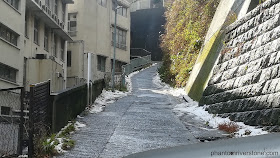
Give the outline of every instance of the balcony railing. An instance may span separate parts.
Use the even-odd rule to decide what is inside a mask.
[[[52,11],[48,5],[45,5],[45,0],[26,0],[26,6],[28,6],[29,10],[36,12],[36,17],[43,21],[46,24],[51,28],[53,28],[55,33],[62,37],[63,39],[68,41],[72,41],[71,37],[69,35],[64,29],[65,25],[63,21]]]

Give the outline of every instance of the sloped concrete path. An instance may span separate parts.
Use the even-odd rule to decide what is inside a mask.
[[[177,146],[190,144],[199,142],[195,138],[174,114],[172,108],[178,101],[172,96],[155,93],[151,90],[160,90],[152,81],[158,67],[154,66],[133,76],[132,79],[133,91],[131,95],[120,99],[114,103],[107,106],[103,112],[96,114],[89,114],[79,121],[87,125],[87,126],[76,132],[72,137],[76,142],[75,147],[60,157],[68,158],[119,158],[131,154],[153,149]]]

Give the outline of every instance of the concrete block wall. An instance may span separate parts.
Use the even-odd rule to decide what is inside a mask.
[[[221,53],[218,63],[214,68],[213,75],[210,80],[207,87],[204,92],[200,103],[209,105],[207,109],[210,113],[216,113],[224,117],[228,117],[232,120],[236,121],[240,121],[250,125],[274,126],[280,125],[280,0],[268,0],[250,12],[243,18],[237,21],[228,27],[225,39],[225,45]]]

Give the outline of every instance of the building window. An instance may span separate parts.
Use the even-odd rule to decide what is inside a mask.
[[[121,49],[126,50],[126,39],[127,31],[117,28],[116,31],[116,36],[117,34],[116,39],[116,47]],[[113,30],[112,33],[112,46],[114,43],[114,28],[111,30]]]
[[[17,40],[19,36],[19,35],[7,27],[3,25],[0,23],[0,35],[1,39],[3,39],[8,42],[16,46],[17,46]]]
[[[61,51],[60,56],[61,54],[61,60],[64,61],[64,51],[65,41],[61,39]]]
[[[17,70],[6,65],[0,63],[0,78],[4,79],[9,81],[16,82],[16,76]]]
[[[122,66],[126,64],[120,61],[117,61],[116,59],[115,64],[115,72],[122,72]],[[111,61],[111,69],[113,69],[113,58]]]
[[[112,10],[114,10],[118,7],[116,6],[120,6],[121,7],[117,9],[117,14],[121,15],[125,17],[127,17],[127,7],[123,6],[124,5],[118,4],[116,5],[115,1],[113,0],[112,3]]]
[[[49,31],[47,27],[45,25],[44,38],[44,48],[47,52],[49,49],[49,37],[48,39],[49,35]]]
[[[54,0],[54,11],[57,16],[58,14],[58,7],[57,0]]]
[[[65,4],[62,4],[62,21],[65,22],[65,18],[66,6]]]
[[[71,67],[72,53],[71,51],[67,51],[67,67]]]
[[[114,12],[117,6],[115,2],[115,0],[113,0],[112,3],[112,10],[114,10]]]
[[[18,10],[19,6],[19,0],[3,0],[5,1],[16,9]]]
[[[98,71],[105,72],[106,61],[106,57],[100,56],[98,54],[97,58],[98,60],[97,64],[98,62],[97,69],[98,67]]]
[[[9,107],[1,106],[1,115],[10,115],[10,112],[11,108]]]
[[[35,18],[34,19],[34,43],[39,45],[39,20]]]
[[[25,37],[28,37],[28,16],[26,11],[25,16]]]
[[[97,0],[98,4],[104,7],[108,6],[107,5],[107,0]]]
[[[45,0],[45,2],[46,6],[50,7],[50,0]]]
[[[75,13],[69,13],[68,16],[68,32],[70,35],[71,36],[76,36],[77,30],[77,14]]]
[[[54,40],[53,49],[53,54],[56,58],[57,56],[57,38],[58,37],[54,36]]]
[[[126,17],[127,17],[127,8],[125,7],[120,7],[122,8],[118,8],[117,12],[118,14],[123,16]]]

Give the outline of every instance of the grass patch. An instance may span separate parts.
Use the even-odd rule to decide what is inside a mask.
[[[65,140],[64,141],[62,147],[63,150],[69,150],[73,148],[75,144],[75,141],[73,140],[67,139]]]
[[[35,155],[35,157],[40,157],[49,158],[60,154],[61,152],[56,149],[56,146],[61,146],[61,149],[64,150],[68,150],[73,148],[75,144],[75,141],[69,138],[71,133],[75,131],[75,125],[74,127],[75,121],[70,121],[72,122],[65,127],[58,133],[56,134],[54,133],[47,137],[47,136],[44,137],[39,140],[38,139],[38,144],[37,149]]]
[[[72,122],[72,123],[60,132],[57,137],[62,138],[60,137],[64,138],[62,137],[68,137],[71,133],[72,132],[76,131],[75,130],[74,123],[76,122]]]
[[[231,134],[237,132],[239,128],[239,126],[234,122],[226,122],[228,123],[223,123],[218,125],[218,129],[226,132]]]

